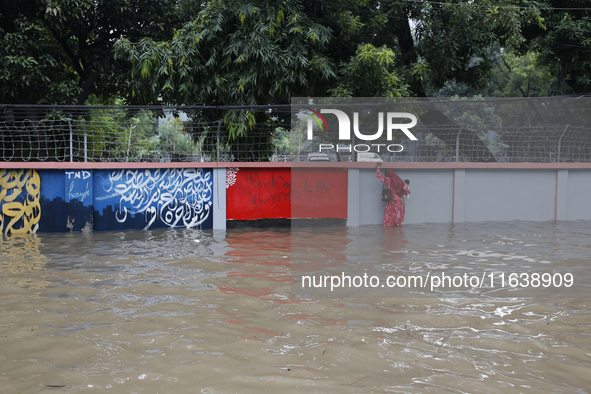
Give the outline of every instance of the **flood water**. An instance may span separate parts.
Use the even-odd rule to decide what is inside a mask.
[[[356,228],[197,230],[132,231],[84,234],[78,233],[4,237],[0,239],[0,393],[102,392],[137,393],[291,393],[314,392],[339,393],[586,393],[591,385],[591,221],[557,223],[520,222],[463,224],[409,225],[397,229],[368,226]],[[503,273],[572,273],[575,287],[501,288],[499,284],[450,292],[427,289],[350,289],[341,294],[321,292],[315,297],[293,292],[291,272],[317,266],[319,260],[325,272],[368,272],[383,277],[435,273],[486,275]],[[310,252],[300,260],[291,262],[296,247]]]

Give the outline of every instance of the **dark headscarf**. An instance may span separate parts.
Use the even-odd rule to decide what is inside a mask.
[[[386,172],[386,176],[391,179],[390,180],[391,189],[401,198],[403,197],[404,193],[404,188],[405,184],[403,180],[397,175],[395,171],[391,169],[387,169]]]

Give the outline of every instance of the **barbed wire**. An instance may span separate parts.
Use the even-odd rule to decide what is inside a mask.
[[[237,161],[256,162],[296,162],[318,160],[341,162],[381,160],[387,162],[467,162],[490,161],[516,163],[591,162],[591,128],[579,125],[504,126],[481,124],[472,125],[452,124],[419,124],[412,130],[417,140],[400,139],[391,142],[399,146],[391,151],[354,143],[347,147],[338,141],[338,135],[319,135],[309,141],[291,131],[289,106],[275,106],[271,112],[267,106],[247,107],[252,110],[269,112],[275,116],[248,129],[242,136],[232,136],[221,107],[212,107],[206,110],[201,107],[50,107],[11,107],[9,111],[0,112],[0,161],[11,162],[47,161],[54,162],[229,162]],[[333,149],[320,149],[320,144],[332,144]]]

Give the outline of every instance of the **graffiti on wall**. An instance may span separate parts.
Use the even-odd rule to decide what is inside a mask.
[[[250,171],[245,178],[247,186],[250,186],[253,190],[248,192],[247,197],[247,203],[255,208],[260,207],[264,207],[269,204],[288,205],[292,200],[299,199],[300,195],[299,191],[292,191],[291,184],[291,179],[285,175],[271,173],[269,177],[265,177],[265,174]]]
[[[94,200],[116,198],[115,211],[115,218],[118,223],[125,223],[131,215],[144,215],[146,224],[144,229],[149,229],[157,220],[168,227],[181,227],[192,228],[202,224],[211,216],[212,196],[213,198],[212,172],[200,169],[168,169],[164,171],[159,170],[121,170],[108,173],[107,182],[102,186],[107,195],[101,197],[97,196]]]
[[[84,204],[92,200],[92,173],[89,171],[66,171],[65,174],[67,180],[66,185],[66,202],[69,202],[75,199]]]
[[[0,204],[1,208],[0,217],[0,233],[9,234],[18,234],[35,233],[38,228],[38,223],[41,217],[40,200],[40,189],[41,181],[38,172],[32,169],[26,170],[3,170],[0,170]]]
[[[239,169],[238,167],[231,167],[226,169],[226,189],[227,189],[231,186],[233,186],[236,182],[236,176]]]
[[[67,217],[66,228],[72,231],[77,231],[90,232],[93,228],[93,175],[92,171],[80,170],[65,171],[65,190],[66,212]]]
[[[256,169],[243,168],[238,171],[226,170],[226,183],[228,187],[226,194],[226,214],[228,220],[246,220],[266,218],[291,218],[291,199],[297,199],[300,195],[292,195],[290,168]]]

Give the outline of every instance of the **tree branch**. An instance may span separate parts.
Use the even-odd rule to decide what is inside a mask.
[[[64,50],[66,54],[70,59],[72,63],[74,69],[82,79],[87,79],[84,71],[80,64],[80,57],[74,53],[70,47],[67,42],[67,38],[57,34],[57,33],[47,22],[46,24],[47,27],[52,34],[56,40]]]

